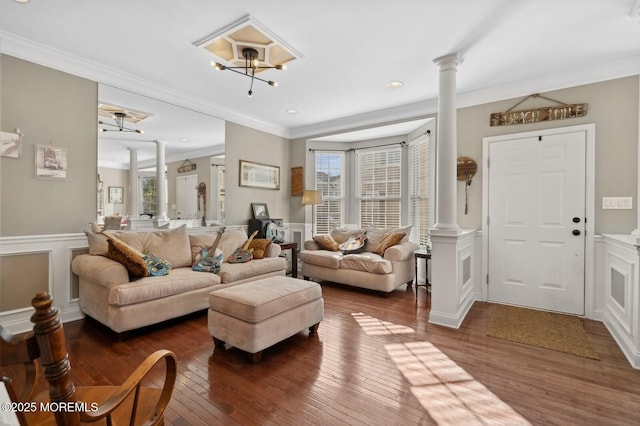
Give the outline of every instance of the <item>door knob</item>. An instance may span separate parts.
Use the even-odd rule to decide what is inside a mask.
[[[575,230],[572,231],[572,234],[575,236],[579,236],[581,234],[580,230],[575,229]]]

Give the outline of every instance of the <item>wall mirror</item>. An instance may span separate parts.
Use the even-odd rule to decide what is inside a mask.
[[[196,170],[188,173],[197,176],[197,182],[204,181],[209,189],[209,199],[215,199],[221,166],[219,160],[214,167],[210,158],[224,156],[225,121],[213,116],[104,84],[99,84],[98,95],[98,119],[105,124],[97,124],[98,140],[98,171],[103,188],[114,187],[124,187],[122,204],[111,204],[106,196],[98,197],[98,221],[103,216],[118,214],[125,215],[134,210],[129,203],[129,172],[132,149],[137,159],[138,181],[136,185],[138,192],[138,212],[145,218],[153,217],[155,210],[155,193],[157,141],[164,141],[167,184],[167,215],[171,220],[179,217],[177,203],[180,198],[197,200],[197,186],[186,189],[176,183],[176,177],[178,168],[186,160],[201,163]],[[109,111],[126,111],[127,116],[121,124]],[[194,194],[176,194],[186,190]],[[212,210],[208,217],[213,218],[216,213]],[[140,130],[142,133],[126,130]],[[120,132],[119,126],[126,128]]]

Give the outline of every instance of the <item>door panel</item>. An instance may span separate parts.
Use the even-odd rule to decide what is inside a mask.
[[[198,175],[189,175],[177,177],[176,184],[177,210],[178,219],[194,219],[198,218],[198,195],[197,191],[198,179]]]
[[[489,299],[493,301],[575,314],[584,314],[585,185],[586,135],[584,131],[539,137],[508,140],[491,143],[489,151]],[[572,221],[573,217],[581,218],[579,224]],[[573,231],[579,231],[579,235],[574,235]]]

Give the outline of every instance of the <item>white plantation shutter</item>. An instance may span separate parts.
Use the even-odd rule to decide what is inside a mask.
[[[430,184],[429,177],[430,173],[429,169],[430,157],[430,141],[429,137],[420,137],[409,145],[409,165],[410,169],[409,178],[410,217],[412,225],[411,240],[418,243],[423,246],[427,244],[429,237],[429,190]]]
[[[343,152],[316,152],[316,189],[322,192],[323,200],[322,204],[315,206],[316,217],[314,218],[315,222],[315,227],[317,234],[326,234],[330,233],[331,229],[341,226],[343,222],[344,200],[344,162],[345,156]]]
[[[401,201],[401,147],[362,151],[357,153],[359,184],[358,195],[360,199],[360,224],[364,227],[400,227]]]

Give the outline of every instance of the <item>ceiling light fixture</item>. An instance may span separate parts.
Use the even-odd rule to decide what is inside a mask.
[[[105,128],[99,129],[103,132],[113,131],[126,132],[133,132],[141,134],[144,133],[142,130],[124,127],[124,123],[126,116],[126,114],[122,112],[114,112],[112,116],[116,123],[116,124],[105,123],[101,121],[98,121],[98,124],[105,126],[110,126],[116,129],[107,129]]]
[[[286,112],[287,113],[291,115],[297,114],[297,110],[295,109],[287,109]]]
[[[403,86],[403,82],[399,81],[392,81],[387,84],[387,86],[388,88],[395,89],[399,88]]]
[[[253,93],[253,86],[254,80],[258,80],[264,82],[274,87],[278,84],[274,81],[262,79],[255,76],[256,71],[260,70],[271,69],[283,70],[286,69],[286,65],[265,66],[261,66],[258,57],[258,50],[246,46],[242,51],[243,56],[245,60],[245,66],[226,66],[220,63],[212,61],[211,65],[218,70],[229,70],[234,72],[251,78],[251,84],[248,92],[248,96],[251,97]]]

